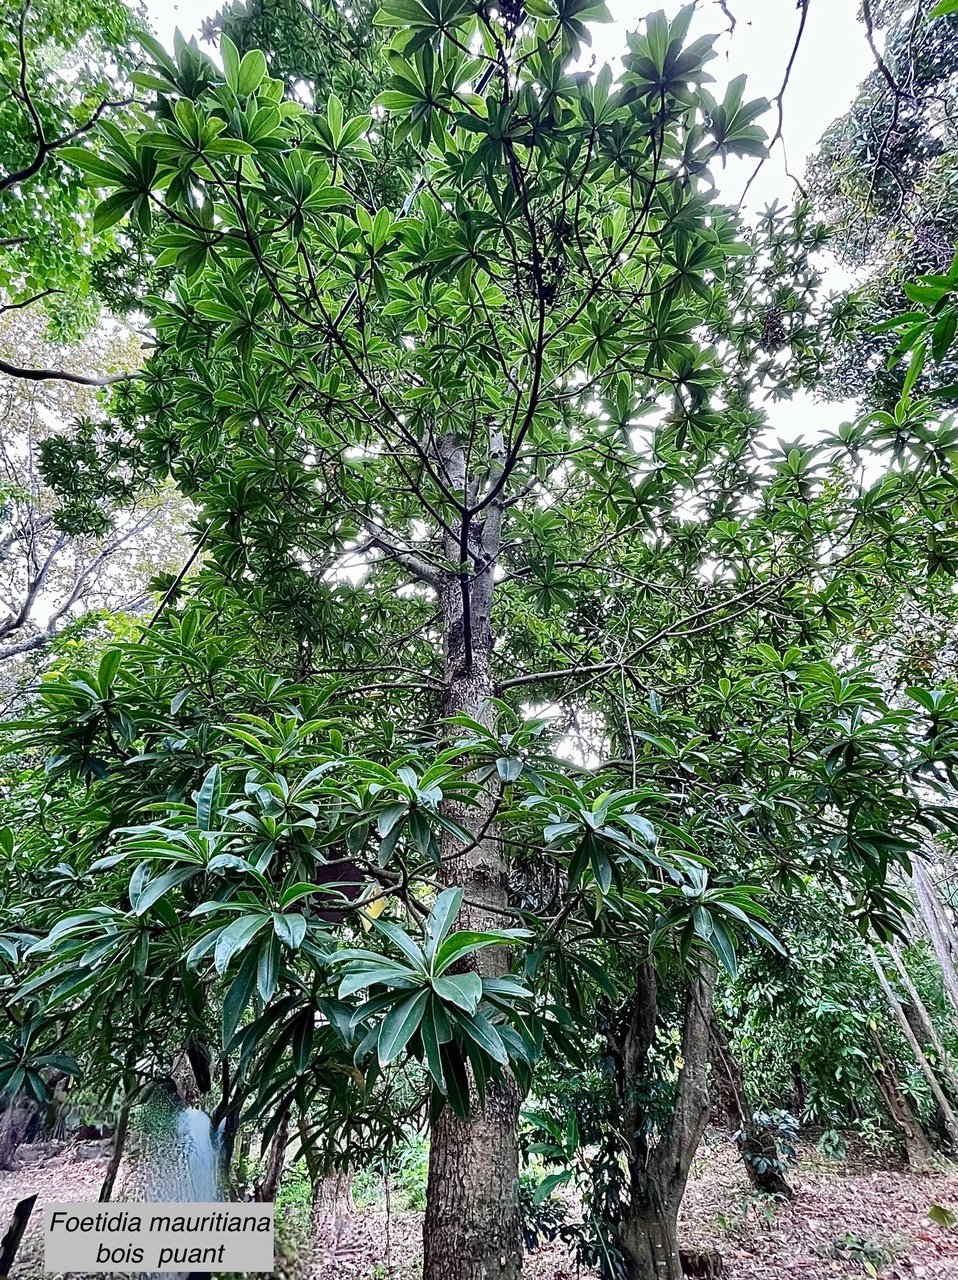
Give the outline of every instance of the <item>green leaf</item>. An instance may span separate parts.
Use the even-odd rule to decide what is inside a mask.
[[[570,1181],[572,1175],[570,1170],[563,1171],[545,1176],[537,1185],[533,1195],[533,1202],[537,1205],[541,1204],[556,1190]]]
[[[238,69],[237,78],[237,91],[240,96],[250,97],[257,90],[265,77],[267,72],[267,65],[265,55],[258,49],[251,49],[244,55]]]
[[[313,1045],[315,1017],[311,1009],[303,1013],[296,1022],[293,1034],[291,1047],[293,1063],[297,1075],[302,1075],[308,1068]]]
[[[398,1003],[384,1018],[380,1028],[378,1039],[378,1059],[381,1066],[389,1065],[402,1051],[411,1037],[419,1028],[429,996],[428,990],[424,989]]]
[[[441,1042],[437,1025],[434,1003],[430,1002],[424,1013],[420,1028],[422,1042],[427,1069],[437,1088],[444,1093],[446,1089],[446,1082],[442,1064]]]
[[[958,1224],[958,1215],[952,1210],[933,1201],[927,1212],[927,1216],[934,1224],[944,1227],[953,1227]],[[958,10],[958,0],[954,0],[954,8]]]
[[[502,1065],[508,1065],[508,1053],[494,1025],[482,1014],[477,1012],[465,1017],[460,1017],[456,1023],[478,1047],[496,1062]]]
[[[307,923],[305,917],[299,913],[291,913],[287,914],[273,913],[272,917],[275,935],[283,943],[292,951],[297,951],[301,947],[306,931]]]
[[[239,92],[240,74],[240,56],[236,46],[226,34],[221,34],[219,48],[223,64],[227,86],[235,92]]]
[[[442,1001],[452,1004],[470,1014],[476,1011],[482,996],[482,983],[478,974],[471,972],[434,978],[431,985],[433,989]]]
[[[218,821],[220,808],[222,803],[222,784],[220,767],[217,763],[208,771],[200,788],[194,795],[196,810],[196,821],[198,829],[203,832],[214,831],[214,822]]]
[[[138,193],[123,190],[116,193],[106,199],[98,205],[94,215],[93,226],[93,234],[99,234],[116,224],[126,215],[138,198]]]
[[[430,912],[425,925],[424,955],[431,963],[435,956],[436,950],[447,934],[460,910],[463,894],[462,888],[449,888],[439,894]]]
[[[232,1040],[240,1020],[252,996],[256,984],[258,969],[258,953],[252,950],[245,958],[224,999],[222,1013],[223,1045],[226,1049]]]
[[[278,974],[279,962],[279,945],[275,936],[264,940],[260,947],[257,971],[257,987],[259,994],[264,1001],[269,1001],[275,992]]]
[[[222,973],[226,970],[233,956],[247,947],[250,941],[265,927],[270,917],[264,913],[243,915],[227,926],[218,937],[214,951],[214,964],[217,972]]]
[[[200,868],[193,866],[176,868],[162,873],[146,882],[134,896],[131,892],[131,907],[136,915],[140,916],[170,889],[187,882],[199,874]]]

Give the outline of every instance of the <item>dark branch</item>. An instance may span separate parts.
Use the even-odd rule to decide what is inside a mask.
[[[48,369],[22,368],[0,358],[0,372],[12,377],[33,381],[44,381],[59,380],[90,387],[104,387],[134,380],[143,376],[142,371],[100,376],[90,376],[72,373],[67,371]]]

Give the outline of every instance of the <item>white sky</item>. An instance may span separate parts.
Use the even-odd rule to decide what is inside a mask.
[[[832,121],[843,114],[873,63],[862,26],[857,19],[860,0],[810,0],[806,27],[784,99],[782,140],[760,171],[749,192],[747,209],[755,213],[774,200],[789,202],[795,189],[785,170],[801,177],[821,135]],[[744,72],[748,77],[746,98],[778,95],[797,33],[800,13],[794,0],[726,0],[725,7],[736,19],[735,31],[728,35],[729,22],[718,0],[698,0],[693,34],[722,33],[718,57],[709,64],[718,97],[729,79]],[[593,27],[593,51],[598,63],[610,62],[617,71],[617,59],[625,49],[625,33],[636,28],[647,12],[662,6],[671,16],[681,7],[680,0],[606,0],[616,21]],[[771,409],[775,429],[783,435],[816,434],[851,415],[851,406],[813,404],[809,396],[800,395]],[[198,34],[201,22],[216,13],[222,0],[145,0],[158,37],[169,45],[177,25],[187,37]],[[723,199],[738,204],[756,161],[736,158],[716,177]],[[827,274],[828,286],[838,289],[848,281],[836,268]],[[774,108],[761,122],[771,136],[776,129],[777,113]]]

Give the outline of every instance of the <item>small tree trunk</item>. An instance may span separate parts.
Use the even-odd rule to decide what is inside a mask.
[[[777,1140],[768,1128],[755,1120],[753,1108],[748,1098],[741,1065],[731,1051],[723,1030],[713,1014],[710,1027],[714,1063],[721,1095],[748,1178],[754,1187],[765,1194],[791,1199],[795,1194],[779,1168]]]
[[[289,1116],[285,1113],[272,1139],[269,1147],[266,1170],[262,1179],[255,1187],[253,1196],[254,1202],[274,1202],[284,1167],[289,1133]]]
[[[0,1243],[0,1280],[6,1280],[11,1270],[32,1212],[38,1198],[35,1194],[20,1201],[15,1207],[11,1222]]]
[[[958,954],[958,939],[951,923],[943,909],[936,889],[923,862],[915,860],[912,879],[920,914],[942,972],[944,988],[957,1015],[958,1013],[958,972],[955,967]]]
[[[656,983],[650,962],[639,966],[632,1013],[628,1026],[612,1047],[619,1097],[622,1104],[622,1131],[629,1135],[628,1161],[630,1197],[617,1230],[626,1280],[680,1280],[682,1267],[677,1238],[677,1218],[694,1155],[709,1115],[708,1064],[715,977],[713,968],[704,966],[687,985],[683,1023],[682,1065],[676,1086],[674,1108],[668,1131],[650,1151],[646,1135],[641,1106],[635,1087],[640,1078],[654,1034],[657,1000]]]
[[[935,1027],[930,1014],[911,978],[905,965],[897,944],[893,944],[889,949],[895,964],[916,1014],[922,1038],[935,1049],[939,1064],[946,1077],[953,1097],[958,1100],[958,1078],[946,1049]]]
[[[947,1131],[953,1143],[958,1147],[958,1120],[942,1087],[910,1024],[902,1006],[889,983],[882,966],[873,949],[869,947],[868,953],[885,996],[896,1018],[929,1085],[942,1114]]]
[[[903,1137],[909,1167],[917,1171],[925,1170],[934,1162],[934,1153],[909,1101],[899,1089],[893,1063],[877,1032],[872,1030],[871,1035],[878,1053],[879,1061],[873,1069],[873,1077],[890,1115]]]
[[[128,1129],[130,1110],[130,1103],[125,1101],[119,1112],[113,1138],[113,1144],[110,1158],[99,1196],[99,1202],[109,1202],[111,1198],[116,1179],[123,1155]]]
[[[0,1114],[0,1170],[16,1171],[19,1167],[16,1158],[17,1150],[24,1140],[29,1125],[35,1110],[35,1105],[21,1093],[9,1099],[7,1109]]]

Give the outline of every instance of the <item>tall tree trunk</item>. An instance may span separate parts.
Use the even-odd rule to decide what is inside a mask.
[[[917,1171],[926,1170],[934,1161],[933,1150],[908,1099],[902,1094],[898,1084],[893,1062],[877,1032],[872,1030],[871,1035],[877,1049],[879,1061],[873,1069],[873,1077],[890,1115],[902,1134],[909,1167]]]
[[[946,1078],[953,1098],[958,1099],[958,1079],[948,1053],[938,1033],[931,1016],[906,967],[897,944],[892,944],[889,948],[891,955],[916,1014],[917,1024],[916,1035],[920,1030],[920,1035],[926,1044],[931,1044],[935,1051],[939,1065]]]
[[[792,1199],[794,1193],[779,1166],[777,1142],[774,1133],[754,1119],[754,1109],[748,1097],[742,1067],[732,1052],[724,1032],[713,1012],[710,1025],[711,1044],[717,1080],[736,1144],[748,1177],[754,1187],[765,1194]]]
[[[459,1119],[446,1106],[432,1127],[424,1234],[423,1280],[518,1280],[522,1262],[518,1204],[518,1089],[508,1072],[502,1082],[489,1082],[483,1105],[474,1094],[469,1118]],[[461,567],[460,574],[445,576],[438,586],[443,625],[445,716],[463,713],[483,725],[492,726],[492,604],[494,577],[501,537],[502,506],[497,501],[486,508],[484,518],[466,526],[461,543],[446,536],[446,560]],[[443,836],[442,881],[463,888],[465,898],[457,926],[471,930],[500,928],[508,921],[508,859],[495,823],[496,795],[486,788],[471,805],[447,804],[447,814],[476,835],[473,845],[465,850],[455,837]],[[439,445],[448,486],[463,496],[467,505],[474,499],[462,449],[447,437]],[[507,973],[511,961],[506,948],[498,947],[481,952],[471,963],[486,978]],[[502,446],[494,441],[492,451],[495,466]]]
[[[944,987],[954,1009],[958,1013],[958,940],[951,922],[944,911],[936,889],[923,862],[916,859],[913,870],[912,881],[920,914],[942,972]]]
[[[631,1018],[622,1038],[613,1046],[624,1131],[628,1136],[629,1201],[618,1227],[618,1242],[624,1258],[626,1280],[681,1280],[682,1266],[677,1236],[677,1220],[692,1161],[709,1116],[708,1074],[710,1029],[715,979],[714,969],[703,966],[687,986],[683,1021],[682,1064],[677,1083],[670,1128],[650,1150],[640,1102],[634,1086],[641,1075],[654,1033],[657,1001],[655,977],[647,961],[639,969]]]
[[[936,1102],[941,1111],[946,1128],[953,1144],[958,1147],[958,1120],[932,1066],[918,1041],[901,1004],[888,981],[880,961],[873,949],[869,947],[868,953],[880,985],[923,1074],[928,1082]]]

